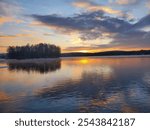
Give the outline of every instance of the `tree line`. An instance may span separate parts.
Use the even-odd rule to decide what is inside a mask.
[[[7,57],[11,59],[22,59],[37,58],[55,58],[60,57],[61,53],[61,51],[60,47],[57,46],[52,44],[40,43],[41,44],[34,45],[30,45],[28,44],[24,46],[9,46],[7,50]]]

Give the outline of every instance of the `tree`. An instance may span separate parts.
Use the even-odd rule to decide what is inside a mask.
[[[61,53],[61,51],[60,47],[59,47],[55,45],[43,43],[42,43],[35,45],[31,45],[27,44],[26,46],[9,46],[7,52],[7,54],[8,58],[13,59],[20,59],[35,58],[53,58],[60,57]]]

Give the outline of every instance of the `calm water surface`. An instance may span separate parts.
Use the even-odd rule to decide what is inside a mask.
[[[54,60],[34,60],[14,61],[16,60],[8,61],[0,61],[0,112],[150,112],[150,57],[92,57],[90,58],[86,57],[81,58],[65,58]]]

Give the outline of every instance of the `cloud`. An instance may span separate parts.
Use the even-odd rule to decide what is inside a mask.
[[[16,35],[0,35],[0,38],[11,38],[16,37]]]
[[[118,48],[115,48],[114,45],[110,44],[112,45],[108,44],[98,44],[100,45],[94,44],[90,44],[92,45],[82,46],[84,45],[80,46],[76,46],[72,47],[71,45],[71,47],[67,47],[62,50],[65,52],[76,52],[78,49],[79,52],[83,50],[90,51],[88,52],[92,51],[90,52],[104,51],[109,51],[113,49],[114,50],[118,50]]]
[[[1,0],[0,3],[0,16],[8,16],[17,15],[18,13],[19,12],[23,9],[16,3],[11,1],[5,0]]]
[[[5,23],[12,22],[18,23],[18,24],[23,22],[24,21],[11,17],[1,17],[0,15],[0,25],[1,25]]]
[[[1,17],[0,15],[0,25],[5,23],[8,22],[13,21],[13,18],[7,17]]]
[[[144,17],[136,23],[132,25],[131,29],[129,29],[129,30],[125,32],[119,33],[114,37],[114,39],[113,43],[122,43],[124,45],[129,46],[134,48],[135,47],[146,47],[144,48],[149,47],[150,49],[150,28],[149,30],[150,26],[150,15],[148,15]]]
[[[145,4],[145,5],[149,10],[150,8],[150,0],[148,0]]]
[[[53,36],[53,34],[49,33],[45,33],[42,35],[47,36]]]
[[[148,33],[144,32],[136,31],[135,32],[131,32],[126,34],[118,34],[116,37],[115,36],[113,41],[112,44],[117,43],[116,46],[121,47],[136,48],[140,48],[138,49],[143,48],[150,48],[150,35],[149,31]]]
[[[91,46],[84,47],[86,46],[78,46],[74,47],[68,47],[63,49],[64,52],[72,52],[78,50],[79,51],[86,50],[90,51],[88,50],[96,49],[96,47],[92,48]]]
[[[8,22],[12,22],[19,23],[23,22],[23,21],[17,18],[18,14],[20,14],[23,9],[16,3],[13,1],[14,2],[6,0],[1,0],[0,3],[0,23],[1,25]]]
[[[0,38],[10,38],[23,37],[29,37],[33,35],[31,34],[18,34],[14,35],[0,35]]]
[[[71,35],[73,31],[74,32],[78,33],[82,41],[88,41],[92,40],[99,39],[99,41],[102,41],[102,39],[111,39],[109,43],[110,44],[105,45],[104,44],[99,42],[99,45],[95,45],[96,47],[101,48],[122,48],[126,48],[130,47],[133,48],[138,47],[136,48],[149,47],[150,49],[150,33],[148,30],[144,30],[144,28],[146,28],[150,26],[150,15],[148,15],[139,20],[138,22],[134,24],[119,18],[107,16],[101,11],[98,11],[94,12],[89,12],[76,15],[75,15],[71,17],[64,17],[56,15],[31,15],[35,20],[39,22],[43,25],[60,32],[63,34],[66,32],[66,34]],[[60,31],[63,30],[62,32]]]
[[[150,27],[150,14],[148,14],[148,15],[142,18],[136,23],[133,25],[134,29],[142,29],[148,27]]]
[[[140,0],[116,0],[115,3],[121,5],[133,5],[137,4]]]
[[[134,16],[130,13],[126,11],[123,11],[111,8],[112,4],[109,5],[111,6],[107,5],[109,6],[106,6],[99,4],[93,2],[88,0],[86,1],[82,0],[78,0],[78,1],[72,3],[73,5],[74,6],[85,10],[88,11],[92,12],[99,11],[103,12],[110,15],[115,15],[115,16],[123,18],[123,19],[132,20],[134,19]],[[111,3],[116,3],[117,2],[113,2]]]
[[[98,37],[102,36],[102,33],[106,32],[113,33],[117,33],[121,31],[125,31],[126,29],[131,27],[131,24],[125,21],[120,19],[107,16],[104,15],[103,12],[99,11],[95,12],[85,13],[77,15],[76,15],[72,17],[63,17],[55,15],[30,15],[39,22],[42,23],[39,25],[44,25],[49,27],[58,31],[59,29],[64,31],[62,33],[66,32],[70,33],[69,32],[75,31],[79,33],[80,33],[81,39],[85,40],[94,39],[98,38]]]
[[[113,9],[108,6],[100,5],[99,3],[99,5],[92,2],[86,1],[75,1],[77,2],[73,2],[73,4],[75,7],[82,8],[88,11],[93,11],[91,12],[96,11],[102,11],[109,14],[113,14],[121,16],[122,15],[122,11]]]
[[[115,3],[116,5],[116,2],[111,2],[110,4],[106,6],[101,4],[98,4],[88,0],[87,1],[79,0],[75,2],[73,2],[73,4],[74,6],[85,10],[88,11],[92,12],[99,11],[103,12],[108,15],[113,15],[119,17],[123,19],[125,19],[129,21],[134,21],[135,19],[135,18],[131,12],[127,11],[126,11],[115,9],[112,8],[112,4],[111,3]]]
[[[0,46],[0,53],[5,53],[7,50],[8,46]]]

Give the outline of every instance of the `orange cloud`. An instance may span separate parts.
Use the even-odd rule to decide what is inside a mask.
[[[0,38],[15,38],[17,36],[13,35],[0,35]]]
[[[4,24],[4,23],[14,20],[12,18],[8,17],[0,17],[0,24]]]
[[[133,46],[134,47],[127,45],[129,46],[123,45],[112,46],[110,45],[111,46],[108,45],[106,48],[105,46],[103,47],[104,46],[100,47],[96,46],[98,47],[94,46],[96,47],[88,46],[78,46],[72,47],[62,48],[62,52],[64,53],[71,52],[82,52],[86,50],[88,52],[93,52],[91,53],[98,52],[110,51],[114,50],[112,51],[119,50],[134,51],[143,49],[144,50],[150,50],[150,48],[146,47],[142,47],[141,49],[141,47],[137,47]]]
[[[0,35],[0,38],[9,38],[22,37],[29,37],[33,35],[31,34],[18,34],[14,35]]]
[[[0,53],[5,53],[7,51],[7,47],[3,46],[0,46]]]
[[[21,23],[24,21],[20,20],[10,17],[0,17],[0,25],[2,25],[2,24],[10,22]]]
[[[107,51],[116,50],[120,50],[117,48],[101,48],[97,47],[85,46],[78,46],[76,47],[70,47],[64,48],[63,47],[62,52],[66,53],[67,52],[92,52],[90,53],[99,52]]]
[[[94,4],[91,3],[86,1],[87,2],[83,1],[85,2],[81,1],[77,1],[79,2],[74,2],[73,5],[77,7],[85,9],[89,11],[102,11],[109,14],[122,15],[122,12],[118,10],[113,9],[107,6],[98,5]]]
[[[0,34],[0,52],[6,52],[7,48],[7,46],[14,46],[18,45],[16,46],[26,45],[27,43],[32,44],[37,44],[41,42],[41,43],[43,42],[48,43],[49,41],[49,39],[45,39],[43,35],[43,34],[31,32],[29,33],[21,33],[12,35],[8,35]]]

